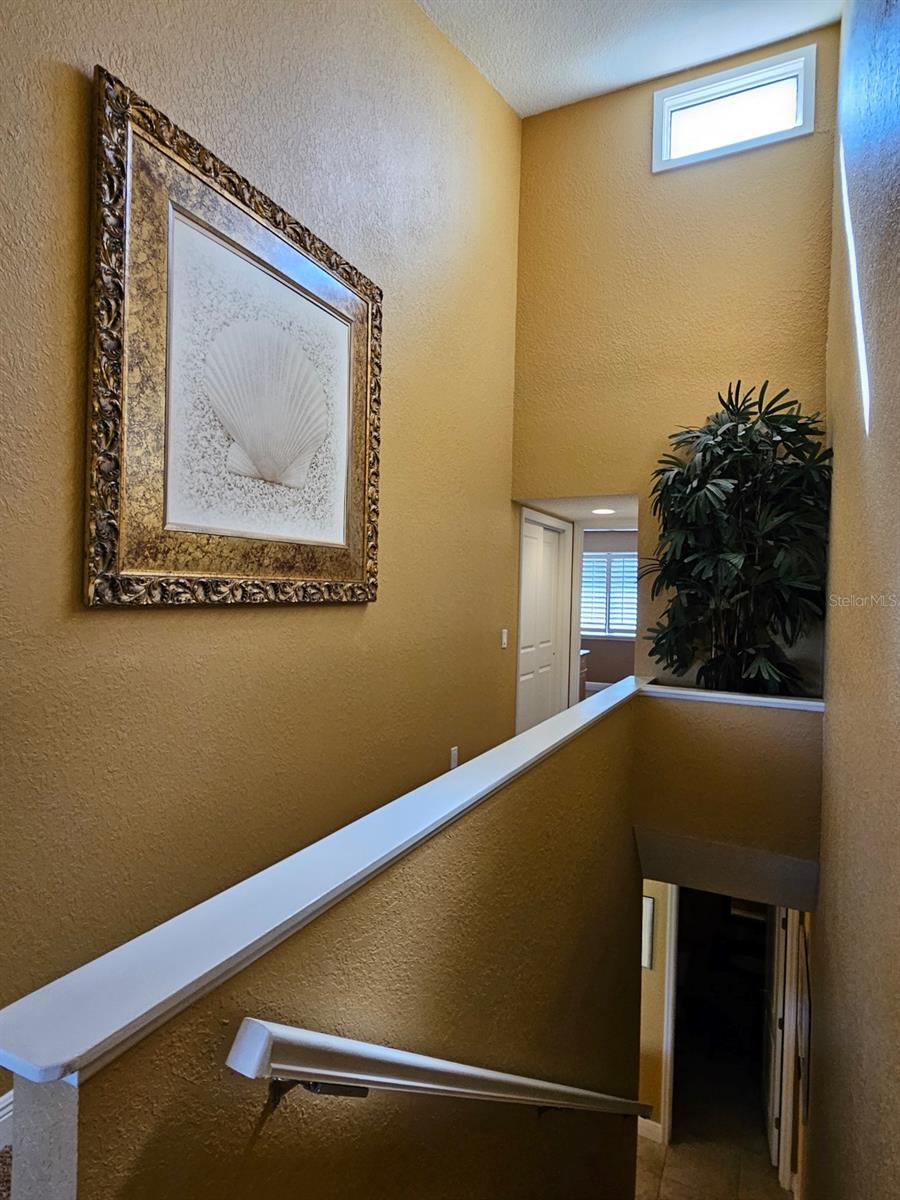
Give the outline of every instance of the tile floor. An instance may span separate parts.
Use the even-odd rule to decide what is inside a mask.
[[[767,1147],[758,1068],[755,1063],[737,1058],[711,1058],[689,1039],[684,1039],[676,1070],[674,1142],[666,1149],[646,1138],[638,1138],[636,1200],[791,1200],[791,1193],[781,1190]]]
[[[674,1143],[667,1149],[645,1138],[639,1138],[635,1200],[790,1200],[790,1194],[781,1189],[763,1144],[755,1149],[747,1148],[725,1141],[706,1141],[694,1138]]]

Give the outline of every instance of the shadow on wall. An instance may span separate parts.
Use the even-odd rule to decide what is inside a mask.
[[[527,1107],[474,1104],[460,1100],[433,1099],[428,1105],[412,1105],[407,1098],[383,1093],[359,1102],[296,1093],[267,1115],[263,1109],[265,1090],[259,1085],[232,1097],[232,1106],[215,1113],[203,1108],[193,1127],[198,1141],[215,1142],[218,1120],[237,1118],[241,1126],[231,1156],[210,1155],[207,1165],[208,1189],[201,1194],[226,1200],[250,1200],[264,1193],[278,1200],[297,1195],[298,1181],[311,1174],[322,1200],[339,1200],[353,1191],[346,1186],[349,1159],[355,1177],[367,1179],[367,1195],[416,1196],[424,1178],[442,1179],[441,1196],[478,1195],[486,1163],[505,1173],[503,1147],[513,1143],[518,1147],[514,1176],[523,1188],[529,1176],[554,1191],[562,1173],[566,1194],[582,1195],[586,1178],[602,1177],[622,1200],[629,1190],[629,1173],[623,1166],[612,1171],[603,1146],[621,1136],[622,1117],[595,1114],[539,1112]],[[166,1107],[151,1138],[141,1146],[137,1160],[117,1196],[122,1200],[149,1200],[152,1196],[180,1196],[185,1172],[179,1157],[171,1152],[185,1113],[180,1103]],[[305,1126],[318,1130],[312,1144],[297,1148],[296,1130]],[[461,1141],[467,1148],[448,1179],[448,1165]],[[366,1105],[365,1114],[352,1106]]]

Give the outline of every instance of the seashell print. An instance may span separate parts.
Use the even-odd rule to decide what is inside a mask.
[[[295,339],[263,321],[234,323],[220,332],[208,351],[204,367],[204,381],[209,401],[233,442],[227,455],[227,468],[233,473],[295,488],[303,486],[312,459],[325,440],[329,430],[329,414],[324,389],[313,365]]]

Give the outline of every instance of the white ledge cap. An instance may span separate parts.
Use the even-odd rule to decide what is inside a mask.
[[[0,1065],[37,1083],[65,1078],[74,1085],[97,1071],[155,1028],[266,953],[362,885],[638,693],[637,681],[630,677],[371,812],[348,825],[0,1010]]]

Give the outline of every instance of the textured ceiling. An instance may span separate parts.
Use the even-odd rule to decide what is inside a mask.
[[[541,512],[569,521],[587,522],[593,529],[636,529],[638,520],[638,495],[595,495],[593,496],[554,498],[528,498],[519,502]],[[599,508],[610,508],[614,510],[612,514],[596,516],[592,510]]]
[[[417,0],[424,11],[522,117],[709,62],[817,28],[840,19],[843,0]]]

